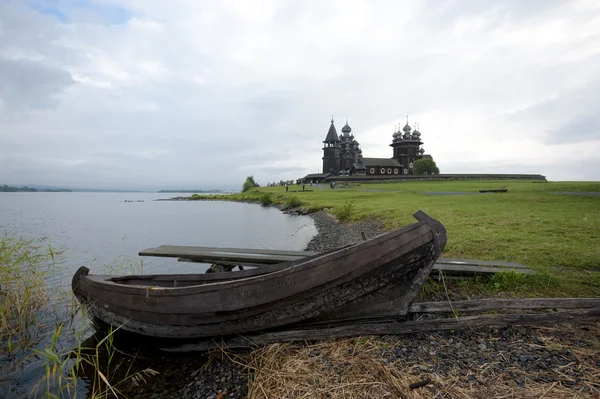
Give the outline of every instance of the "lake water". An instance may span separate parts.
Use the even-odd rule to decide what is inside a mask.
[[[89,266],[92,273],[102,273],[107,265],[124,258],[139,263],[142,259],[137,255],[141,250],[165,244],[178,245],[302,250],[317,232],[311,217],[287,215],[274,208],[264,208],[259,205],[220,201],[154,201],[160,199],[189,195],[173,193],[41,193],[0,193],[0,234],[8,233],[29,238],[44,238],[54,248],[63,251],[60,258],[62,272],[49,279],[49,284],[53,289],[58,286],[69,287],[71,274],[81,265]],[[10,397],[25,396],[30,387],[40,376],[42,362],[38,359],[29,359],[22,370],[8,374],[1,372],[5,359],[0,360],[0,397],[7,394],[6,385],[12,385]],[[191,273],[204,271],[208,265],[177,262],[176,259],[143,257],[145,273]],[[48,337],[53,331],[54,326],[47,326]],[[70,342],[61,342],[62,347],[68,347]],[[40,342],[41,348],[48,340]]]

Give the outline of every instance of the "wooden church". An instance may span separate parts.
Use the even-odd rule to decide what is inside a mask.
[[[323,143],[323,173],[314,176],[367,175],[389,175],[393,176],[413,174],[413,165],[416,160],[424,158],[431,158],[422,147],[421,134],[417,128],[413,130],[410,126],[407,119],[407,124],[400,130],[394,129],[391,146],[393,150],[393,156],[389,158],[364,158],[358,142],[355,138],[350,127],[347,122],[341,130],[342,134],[338,135],[333,119],[326,137]],[[313,175],[308,175],[307,178]]]

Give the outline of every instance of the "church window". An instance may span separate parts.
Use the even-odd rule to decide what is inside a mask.
[[[395,168],[394,170],[394,174],[398,174],[399,172],[398,168]]]
[[[413,168],[413,164],[411,161],[409,164],[409,168]]]
[[[385,174],[385,168],[381,168],[380,170],[381,174]]]
[[[408,174],[408,169],[405,168],[403,172],[405,173],[403,174]]]
[[[390,168],[388,168],[387,171],[388,174],[392,174],[392,169]]]
[[[370,174],[375,174],[375,168],[370,168]]]

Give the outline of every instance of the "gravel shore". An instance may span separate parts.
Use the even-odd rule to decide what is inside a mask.
[[[566,324],[553,328],[493,327],[451,332],[389,336],[366,340],[362,338],[307,344],[275,344],[255,351],[245,350],[218,351],[208,354],[191,353],[185,356],[154,356],[149,367],[159,372],[152,382],[138,387],[127,395],[137,398],[196,398],[223,399],[227,398],[308,397],[322,398],[363,397],[361,392],[370,397],[496,397],[501,394],[510,397],[539,397],[545,393],[548,397],[600,397],[600,323],[588,322],[577,325]],[[380,234],[382,225],[374,221],[339,225],[333,217],[322,211],[311,215],[319,232],[306,246],[306,251],[324,251],[362,240],[362,232],[367,238]],[[353,395],[335,387],[355,384],[357,388]],[[429,381],[424,387],[411,390],[408,384]]]
[[[331,250],[358,241],[362,241],[362,233],[365,233],[366,238],[370,238],[380,233],[382,227],[380,223],[368,220],[356,223],[344,224],[337,223],[334,217],[322,211],[308,215],[313,218],[318,233],[307,245],[305,251],[312,251],[321,252]]]

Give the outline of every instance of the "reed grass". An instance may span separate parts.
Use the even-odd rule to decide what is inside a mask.
[[[44,360],[43,368],[45,372],[36,385],[31,393],[35,397],[41,394],[45,397],[56,398],[78,398],[78,382],[82,377],[86,384],[87,391],[84,396],[91,399],[116,398],[126,398],[124,391],[129,391],[134,387],[147,383],[149,378],[155,376],[158,372],[150,368],[135,370],[137,355],[131,355],[117,349],[114,340],[116,331],[120,328],[110,327],[107,333],[99,340],[94,340],[95,336],[83,341],[81,332],[76,332],[77,340],[77,346],[73,349],[59,350],[56,344],[63,331],[63,325],[59,325],[55,331],[50,343],[42,350],[34,352]]]
[[[154,370],[147,368],[136,370],[136,355],[130,355],[118,350],[114,342],[115,330],[111,329],[99,340],[84,339],[93,332],[90,320],[70,289],[48,286],[47,279],[60,271],[58,257],[62,254],[43,240],[22,238],[6,233],[0,240],[0,354],[2,359],[0,375],[16,375],[25,364],[33,362],[41,363],[42,372],[31,392],[19,394],[30,397],[75,398],[84,396],[90,398],[126,397],[123,392],[157,374]],[[112,274],[141,274],[145,272],[143,262],[137,262],[125,257],[120,257],[105,267],[105,272]],[[14,391],[5,384],[0,386],[0,396],[10,397]],[[86,384],[84,395],[78,384],[82,378]]]
[[[49,298],[45,281],[48,274],[53,272],[56,253],[48,244],[43,241],[34,239],[27,239],[8,234],[4,234],[0,239],[0,354],[9,358],[19,351],[28,348],[37,339],[39,312],[47,305]]]

